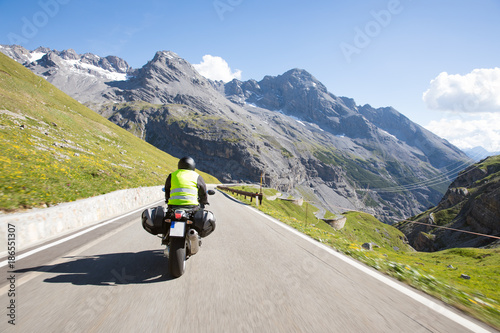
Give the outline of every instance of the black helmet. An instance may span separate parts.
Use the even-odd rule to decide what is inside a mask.
[[[182,169],[195,170],[195,163],[194,159],[188,156],[181,158],[178,163],[178,169]]]

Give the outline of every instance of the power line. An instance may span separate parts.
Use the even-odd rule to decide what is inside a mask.
[[[463,230],[452,228],[442,226],[434,225],[427,223],[413,221],[407,220],[402,220],[397,223],[402,222],[408,222],[418,224],[425,225],[429,226],[433,228],[439,228],[466,233],[472,234],[480,236],[498,239],[500,239],[500,237],[496,236],[479,233]]]
[[[422,187],[426,187],[444,183],[449,181],[447,180],[443,180],[443,176],[444,177],[452,176],[455,172],[462,170],[465,163],[461,163],[460,165],[450,170],[445,173],[438,176],[421,181],[412,184],[406,185],[401,185],[393,186],[382,188],[373,188],[368,190],[362,189],[358,189],[361,191],[386,192],[400,192],[414,190]],[[468,173],[476,168],[472,168],[466,172],[462,173],[461,175]],[[469,166],[473,164],[469,164]]]
[[[496,239],[500,239],[500,237],[498,236],[490,235],[464,230],[441,226],[429,224],[429,223],[418,222],[405,219],[401,219],[403,220],[395,221],[394,224],[396,224],[402,222],[406,222],[418,224],[425,225],[429,226],[433,228],[440,228],[459,232],[477,235],[480,236],[492,238]],[[338,208],[344,211],[355,211],[353,212],[359,211],[367,214],[371,214],[363,211],[346,208],[337,206],[333,206],[331,207]]]

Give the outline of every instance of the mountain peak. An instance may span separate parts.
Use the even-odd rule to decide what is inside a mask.
[[[181,59],[175,52],[169,51],[165,51],[157,51],[153,59],[153,61],[157,61],[167,59]]]
[[[238,81],[233,81],[226,84],[225,88],[226,97],[230,99],[234,102],[242,105],[246,103],[271,110],[276,110],[303,120],[320,123],[331,130],[340,126],[339,121],[339,114],[345,115],[355,113],[354,109],[350,109],[345,106],[342,100],[329,93],[324,85],[306,70],[297,68],[293,68],[278,76],[265,76],[260,82],[252,81],[247,81],[242,83]],[[347,134],[343,128],[342,133]]]
[[[76,51],[72,49],[68,49],[60,52],[59,55],[60,57],[66,60],[77,60],[81,57],[76,53]]]
[[[293,68],[281,75],[284,76],[292,76],[306,78],[311,79],[315,79],[312,74],[311,74],[307,71],[303,69],[297,68]]]
[[[175,52],[169,51],[156,51],[154,58],[143,67],[148,68],[161,68],[169,72],[172,71],[177,75],[197,76],[197,74],[194,74],[195,70],[193,66],[188,62],[182,58],[178,56]]]
[[[307,71],[303,69],[295,68],[290,70],[277,77],[281,79],[281,80],[285,80],[289,82],[293,86],[299,88],[303,88],[310,89],[312,88],[320,90],[322,92],[326,92],[327,90],[325,86],[311,74]]]

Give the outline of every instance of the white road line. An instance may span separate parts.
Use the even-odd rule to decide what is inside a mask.
[[[135,210],[119,216],[112,219],[106,222],[100,224],[94,225],[94,226],[59,240],[34,249],[30,251],[16,257],[16,261],[20,260],[27,257],[39,252],[58,245],[65,242],[78,237],[89,232],[109,224],[114,222],[122,218],[136,213],[149,207],[156,205],[156,204],[164,202],[164,200],[161,200],[154,203],[142,207]],[[0,262],[0,268],[5,266],[8,264],[8,260],[4,260],[6,261]]]
[[[293,233],[305,240],[321,248],[336,257],[385,284],[397,290],[418,302],[426,306],[453,321],[474,332],[489,333],[491,332],[452,311],[402,285],[392,280],[386,276],[361,264],[353,259],[347,256],[337,252],[331,248],[315,240],[278,220],[271,217],[252,207],[248,206],[247,207],[276,224]]]

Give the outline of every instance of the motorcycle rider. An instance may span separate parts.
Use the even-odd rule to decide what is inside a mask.
[[[178,170],[168,175],[165,184],[165,201],[169,208],[173,206],[180,206],[186,208],[194,208],[198,206],[204,209],[204,206],[209,204],[206,186],[204,179],[195,171],[195,162],[193,158],[187,156],[180,159],[178,163]]]

